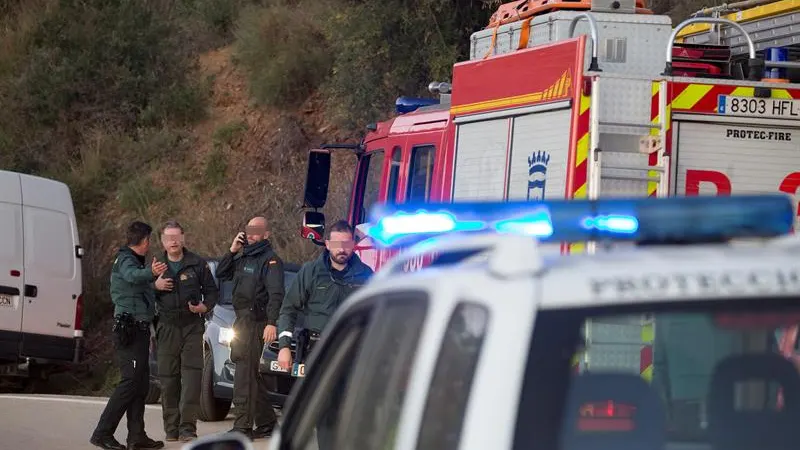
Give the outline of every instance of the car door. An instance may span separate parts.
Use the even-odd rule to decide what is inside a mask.
[[[0,356],[16,358],[19,351],[20,334],[22,319],[22,302],[23,280],[22,276],[24,255],[23,254],[23,237],[21,195],[21,189],[18,175],[8,172],[0,172],[0,231],[3,237],[0,241]]]
[[[402,292],[380,295],[363,301],[346,312],[326,334],[311,359],[306,378],[302,379],[289,400],[279,438],[271,449],[318,449],[318,439],[324,439],[334,444],[332,448],[356,448],[363,450],[391,448],[399,423],[400,413],[405,395],[405,386],[411,371],[428,306],[427,294],[420,292]]]

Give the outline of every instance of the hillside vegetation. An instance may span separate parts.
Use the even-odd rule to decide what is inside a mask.
[[[156,227],[168,218],[176,218],[187,228],[189,248],[209,256],[220,255],[249,217],[264,213],[271,221],[275,245],[286,260],[297,262],[313,257],[318,248],[298,237],[299,211],[307,150],[326,141],[357,141],[365,124],[387,116],[397,95],[422,95],[431,80],[449,80],[452,63],[465,59],[471,33],[483,27],[497,4],[481,0],[390,0],[379,2],[348,0],[283,1],[235,0],[5,0],[0,3],[0,159],[0,168],[60,179],[72,188],[82,240],[87,252],[84,262],[88,362],[38,389],[89,393],[106,391],[114,379],[105,376],[110,360],[106,336],[111,304],[107,294],[109,266],[125,225],[132,219],[143,219]],[[332,190],[326,213],[331,220],[343,215],[353,157],[336,158]],[[698,5],[660,0],[653,8],[681,15],[697,9]]]

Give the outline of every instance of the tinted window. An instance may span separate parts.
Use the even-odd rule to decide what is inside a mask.
[[[359,362],[358,388],[350,390],[354,395],[348,408],[342,413],[350,417],[344,438],[336,448],[367,449],[390,449],[394,447],[394,441],[408,381],[424,324],[428,306],[427,294],[422,293],[397,293],[384,300],[385,304],[378,309],[366,339],[369,345],[364,348],[364,353]]]
[[[634,449],[653,448],[672,450],[685,448],[687,441],[692,442],[692,449],[786,449],[796,447],[796,427],[800,420],[800,359],[794,349],[800,318],[800,308],[788,309],[776,301],[762,298],[752,302],[732,301],[688,305],[681,303],[647,306],[651,309],[633,308],[580,309],[540,311],[537,316],[520,404],[514,448],[531,449],[591,450],[598,448]]]
[[[232,293],[233,281],[224,281],[220,287],[218,303],[221,304],[232,304]]]
[[[465,410],[470,393],[475,370],[480,354],[489,318],[489,311],[483,306],[470,303],[461,303],[456,308],[451,317],[442,342],[437,364],[428,394],[417,449],[458,449]]]
[[[366,216],[369,212],[373,204],[376,203],[379,197],[382,172],[384,160],[384,154],[383,150],[377,150],[368,156],[368,166],[363,194],[363,199],[359,223],[366,223]]]
[[[433,170],[435,150],[435,146],[430,145],[426,146],[415,147],[412,151],[409,179],[406,201],[427,201],[430,193]]]

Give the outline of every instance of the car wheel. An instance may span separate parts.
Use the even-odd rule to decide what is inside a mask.
[[[202,379],[200,401],[200,413],[198,418],[202,421],[206,422],[221,421],[227,417],[231,407],[231,400],[218,399],[214,397],[213,387],[214,381],[214,364],[212,352],[206,351],[202,375]]]
[[[160,401],[161,389],[160,383],[156,380],[151,379],[149,383],[149,387],[147,395],[145,401],[146,404],[156,404]]]

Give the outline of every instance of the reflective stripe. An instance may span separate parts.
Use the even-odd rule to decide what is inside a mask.
[[[279,333],[279,339],[285,337],[287,337],[292,338],[293,336],[292,332],[286,331]]]

